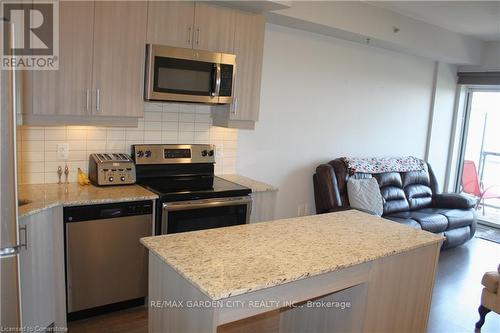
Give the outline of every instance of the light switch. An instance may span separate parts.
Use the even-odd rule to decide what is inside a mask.
[[[69,144],[67,143],[58,143],[56,148],[57,150],[57,159],[60,160],[66,160],[68,159],[69,151]]]

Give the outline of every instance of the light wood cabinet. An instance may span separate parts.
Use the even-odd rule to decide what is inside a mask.
[[[35,115],[60,115],[81,116],[90,115],[91,109],[92,65],[92,49],[94,13],[94,3],[90,1],[80,1],[76,2],[60,2],[59,7],[60,16],[59,43],[59,70],[26,71],[25,102],[24,106],[25,112]]]
[[[236,54],[236,73],[233,91],[233,103],[228,106],[219,106],[213,108],[214,124],[218,126],[247,129],[252,129],[259,116],[261,80],[263,57],[265,26],[265,20],[264,16],[256,14],[238,11],[236,15],[236,20],[234,44],[234,54]]]
[[[25,123],[45,125],[58,124],[78,124],[127,125],[127,119],[136,119],[143,116],[143,84],[147,15],[147,3],[142,1],[60,1],[60,38],[59,71],[32,71],[27,74],[25,97],[23,103]]]
[[[234,43],[234,37],[236,21],[236,11],[232,9],[202,2],[160,1],[149,1],[148,8],[147,43],[206,50],[216,52],[233,53]]]
[[[236,11],[232,9],[218,6],[201,2],[196,2],[194,20],[194,48],[216,52],[233,53],[236,21]]]
[[[146,28],[147,22],[147,3],[138,1],[102,2],[98,0],[95,4],[93,62],[93,82],[94,100],[92,114],[100,116],[142,117],[144,112],[143,93],[143,84]]]
[[[194,2],[186,1],[149,1],[148,4],[147,43],[180,47],[189,48],[193,47],[193,35],[194,31],[193,27],[194,17]]]
[[[19,219],[21,241],[27,245],[19,250],[19,260],[22,322],[21,327],[46,327],[52,325],[56,327],[66,327],[64,255],[62,207],[56,207]]]

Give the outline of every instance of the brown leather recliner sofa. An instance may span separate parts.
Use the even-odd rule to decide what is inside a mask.
[[[476,228],[475,199],[463,195],[452,193],[440,193],[436,178],[429,164],[422,171],[398,172],[390,172],[375,174],[355,173],[351,177],[344,162],[340,159],[336,159],[318,166],[313,177],[316,210],[317,214],[332,212],[350,209],[347,194],[347,182],[349,177],[362,178],[374,177],[378,182],[383,200],[383,217],[412,227],[443,235],[447,237],[442,248],[449,248],[461,245],[473,237]]]

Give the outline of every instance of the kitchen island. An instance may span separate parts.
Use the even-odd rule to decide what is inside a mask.
[[[437,262],[443,237],[411,228],[377,217],[352,210],[342,212],[271,221],[262,223],[143,238],[141,242],[149,249],[149,332],[336,332],[424,332],[426,328]]]

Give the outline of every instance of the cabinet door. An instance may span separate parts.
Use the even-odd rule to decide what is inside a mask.
[[[236,23],[236,11],[231,9],[201,2],[196,2],[195,9],[195,16],[194,25],[195,29],[194,34],[194,48],[216,52],[233,53],[234,41],[234,31]]]
[[[24,248],[20,249],[19,256],[20,273],[22,326],[27,327],[46,327],[56,322],[55,305],[56,300],[55,296],[54,283],[55,278],[54,269],[53,240],[52,210],[48,209],[39,213],[20,219],[20,240],[28,245]]]
[[[141,1],[121,1],[117,2],[107,1],[95,1],[93,69],[93,115],[101,116],[142,117],[144,105],[143,100],[143,81],[145,54],[147,15],[147,2]]]
[[[26,71],[26,96],[23,113],[38,115],[66,115],[79,116],[91,114],[91,101],[92,49],[94,6],[93,1],[61,2],[59,4],[60,19],[59,38],[59,70]]]
[[[237,17],[237,23],[235,33],[235,39],[234,52],[236,55],[236,73],[234,89],[234,101],[230,108],[230,119],[235,120],[250,120],[254,121],[258,120],[260,101],[260,94],[265,25],[265,18],[261,15],[252,14],[250,13],[238,12]]]
[[[193,40],[194,3],[187,1],[149,1],[148,6],[147,39],[147,43],[164,45],[188,48],[192,48]]]

